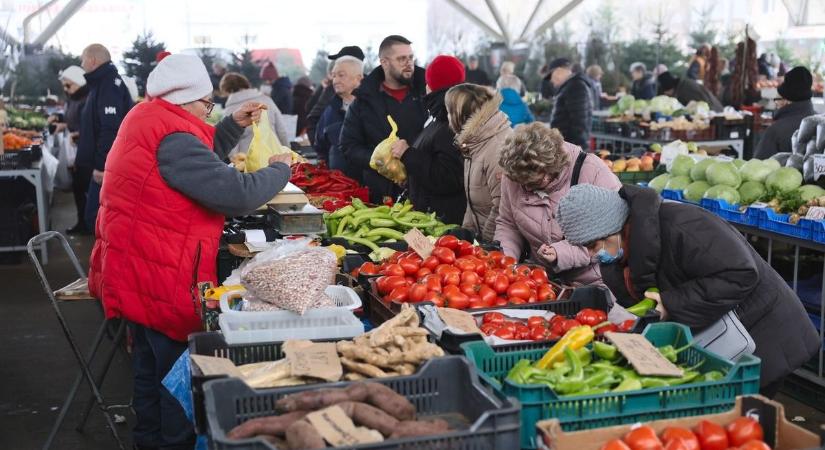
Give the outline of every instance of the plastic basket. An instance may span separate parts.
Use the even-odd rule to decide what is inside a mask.
[[[748,207],[745,211],[741,211],[738,205],[730,205],[727,201],[720,199],[702,199],[700,203],[702,207],[718,215],[729,222],[757,227],[758,225],[758,208],[752,208]]]
[[[679,363],[694,364],[705,358],[702,371],[721,370],[727,374],[723,380],[651,389],[568,398],[561,398],[545,385],[518,385],[504,379],[509,371],[520,359],[539,360],[550,346],[536,349],[502,352],[497,352],[482,342],[471,342],[462,346],[467,357],[475,363],[482,375],[490,378],[490,382],[501,389],[504,394],[516,397],[522,404],[522,427],[521,448],[536,448],[533,425],[541,419],[558,418],[565,430],[578,430],[668,418],[712,413],[727,409],[732,406],[737,395],[757,393],[759,389],[760,361],[756,356],[745,355],[736,363],[724,359],[702,348],[691,347],[679,354]],[[692,334],[686,326],[668,322],[650,324],[642,334],[656,347],[670,344],[680,348],[692,340]]]
[[[352,311],[359,309],[362,305],[361,299],[355,291],[350,287],[342,285],[330,285],[325,289],[325,293],[335,304],[335,308],[340,308]],[[246,317],[252,320],[258,320],[268,314],[273,313],[281,313],[286,311],[274,311],[260,312],[240,311],[234,310],[229,307],[228,302],[229,298],[245,291],[233,291],[225,293],[221,296],[220,301],[221,310],[222,314],[227,314],[240,317]]]
[[[636,184],[640,182],[648,182],[657,176],[658,174],[656,170],[650,171],[626,172],[621,172],[615,173],[621,183],[626,184]]]
[[[242,312],[222,313],[219,318],[219,324],[227,342],[233,344],[283,341],[289,339],[317,339],[350,338],[364,333],[364,325],[350,310],[342,308],[310,309],[303,315],[288,311],[254,312]]]
[[[339,448],[382,450],[413,449],[441,449],[484,450],[512,448],[519,437],[520,427],[518,402],[490,389],[480,380],[474,367],[463,357],[451,356],[427,361],[415,375],[372,380],[390,387],[407,398],[415,405],[419,418],[446,416],[454,418],[456,414],[464,416],[470,425],[441,435],[390,440],[375,444]],[[239,379],[224,379],[205,383],[206,414],[214,448],[218,450],[230,449],[237,450],[276,449],[260,438],[229,440],[225,434],[237,425],[253,418],[276,414],[274,404],[280,398],[286,395],[318,388],[304,386],[254,391]],[[353,383],[325,384],[325,388],[346,386]]]
[[[574,289],[568,299],[534,304],[515,305],[493,308],[470,310],[470,313],[522,309],[548,311],[569,317],[573,316],[584,308],[593,308],[607,311],[611,301],[609,291],[603,287],[587,286]],[[483,336],[479,334],[456,334],[448,330],[444,330],[440,338],[436,338],[436,343],[448,353],[457,354],[464,354],[461,345],[468,342],[483,341]],[[655,318],[646,316],[639,321],[639,325],[651,323]],[[503,344],[494,348],[502,348],[517,344]],[[539,345],[547,345],[545,343],[539,343]]]
[[[758,226],[760,229],[806,240],[812,240],[813,236],[812,221],[805,219],[801,219],[796,225],[789,222],[790,215],[777,213],[773,209],[767,208],[761,208],[758,214]]]
[[[811,227],[811,239],[815,242],[825,244],[825,221],[821,220],[811,220],[807,222],[809,222]]]
[[[693,202],[688,200],[684,198],[683,191],[664,189],[661,193],[662,198],[669,200],[692,204],[699,206],[701,205],[697,202]]]

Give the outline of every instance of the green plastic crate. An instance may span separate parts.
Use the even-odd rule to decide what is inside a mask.
[[[699,347],[692,347],[679,354],[679,363],[695,364],[704,358],[705,362],[700,371],[721,370],[727,374],[723,380],[635,391],[568,398],[561,398],[545,385],[519,385],[504,379],[511,368],[521,359],[539,360],[551,346],[539,349],[497,351],[481,341],[462,344],[462,348],[467,358],[474,362],[479,371],[490,383],[506,395],[516,397],[522,404],[521,448],[536,448],[535,435],[535,422],[553,417],[560,421],[564,430],[571,431],[653,420],[716,413],[730,409],[738,395],[758,393],[761,361],[758,357],[746,355],[734,363]],[[692,334],[687,326],[670,322],[650,324],[642,333],[654,346],[659,347],[670,344],[678,348],[692,341]]]
[[[628,171],[615,173],[619,180],[623,184],[636,184],[640,182],[648,182],[659,175],[666,172],[664,165],[658,165],[654,170],[650,171],[626,172]]]

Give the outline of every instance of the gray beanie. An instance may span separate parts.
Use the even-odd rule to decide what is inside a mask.
[[[572,187],[564,198],[559,202],[557,218],[566,239],[572,245],[584,245],[617,233],[621,230],[629,214],[629,208],[627,204],[617,191],[611,190],[588,184],[581,184]]]

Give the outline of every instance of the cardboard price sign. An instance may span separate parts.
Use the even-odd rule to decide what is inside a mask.
[[[472,315],[464,311],[451,308],[442,308],[438,307],[438,313],[441,318],[448,327],[460,330],[466,333],[474,334],[473,333],[481,334],[481,331]]]
[[[616,347],[619,352],[628,360],[637,373],[643,376],[666,376],[679,377],[683,376],[683,370],[678,367],[665,358],[648,340],[641,335],[629,333],[606,332],[605,335]]]
[[[413,228],[404,236],[404,240],[408,243],[409,247],[413,249],[422,259],[428,258],[431,254],[434,248],[434,244],[422,233],[417,228]]]
[[[382,442],[383,438],[380,433],[360,427],[356,427],[352,421],[339,406],[335,405],[309,414],[305,417],[313,427],[317,430],[321,437],[334,447],[355,445],[367,443]]]
[[[314,343],[307,341],[288,341],[284,346],[284,351],[291,368],[291,373],[293,377],[307,376],[321,379],[329,381],[339,381],[343,374],[343,370],[339,356],[337,352],[335,343]]]
[[[810,207],[807,212],[805,218],[813,220],[821,220],[825,219],[825,207]]]
[[[825,172],[825,154],[814,154],[812,156],[814,165],[813,172],[813,180],[815,181],[819,179]]]
[[[221,375],[226,375],[233,377],[244,378],[241,372],[229,359],[223,358],[190,354],[191,361],[200,368],[201,372],[204,376]]]

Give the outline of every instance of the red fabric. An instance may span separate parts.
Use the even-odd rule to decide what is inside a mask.
[[[156,54],[155,61],[157,63],[161,62],[164,58],[172,54],[170,53],[172,52],[165,51],[161,51]]]
[[[393,89],[389,87],[385,84],[381,85],[385,91],[399,102],[403,102],[404,99],[407,95],[410,89],[409,86],[404,86],[399,89]]]
[[[162,333],[174,340],[185,341],[190,333],[201,330],[201,323],[194,285],[201,281],[216,281],[216,256],[224,219],[221,215],[207,210],[166,184],[158,171],[157,152],[160,142],[171,133],[182,132],[192,134],[209,147],[213,148],[214,128],[177,106],[157,98],[137,105],[125,117],[107,159],[104,183],[100,195],[100,206],[96,227],[97,238],[90,261],[89,286],[91,293],[102,300],[107,318],[122,317]]]
[[[465,81],[465,68],[463,63],[458,59],[452,56],[444,55],[438,55],[427,67],[425,73],[425,79],[427,84],[432,91],[437,91],[457,85]]]

